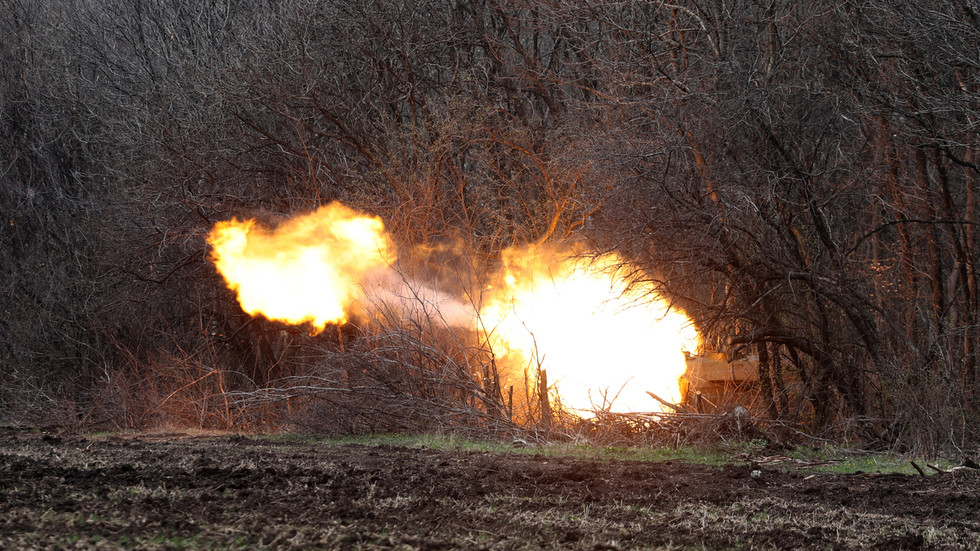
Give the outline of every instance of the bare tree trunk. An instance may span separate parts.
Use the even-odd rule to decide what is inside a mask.
[[[929,176],[928,162],[924,151],[920,148],[915,151],[915,159],[919,186],[923,200],[920,206],[924,214],[924,218],[929,224],[926,235],[927,248],[930,265],[930,281],[932,288],[932,330],[937,336],[941,329],[942,320],[946,309],[944,287],[945,282],[942,252],[939,245],[940,239],[939,231],[934,206],[935,195],[932,191],[931,180]]]
[[[538,389],[538,398],[541,415],[541,423],[546,428],[550,428],[553,422],[552,413],[548,389],[547,371],[539,368]]]
[[[975,227],[978,197],[977,188],[980,184],[980,180],[977,176],[977,170],[974,166],[977,159],[975,149],[969,146],[964,155],[964,161],[971,166],[964,167],[964,186],[966,190],[965,224],[964,235],[966,254],[966,285],[972,300],[968,307],[969,315],[965,322],[963,342],[962,377],[966,404],[972,404],[977,393],[976,360],[976,340],[980,331],[977,326],[980,321],[980,298],[978,294],[978,276],[976,268],[976,258],[979,253]]]
[[[762,397],[768,415],[770,419],[776,419],[779,415],[773,391],[771,371],[771,365],[768,347],[768,343],[763,341],[756,344],[759,361],[758,364],[758,372]]]
[[[782,416],[788,415],[789,411],[788,397],[782,373],[782,363],[780,345],[775,343],[771,343],[772,348],[770,356],[772,368],[772,373],[774,384],[774,389],[776,393],[779,407],[779,414]]]

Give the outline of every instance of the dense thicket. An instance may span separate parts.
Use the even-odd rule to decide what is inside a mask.
[[[930,448],[964,444],[977,437],[978,260],[977,213],[980,89],[980,8],[974,0],[813,2],[735,0],[664,2],[429,0],[340,2],[0,0],[0,259],[0,384],[4,415],[10,420],[56,414],[67,420],[145,423],[189,392],[222,399],[186,416],[203,422],[215,406],[232,423],[228,396],[323,361],[323,347],[241,313],[208,264],[204,237],[213,222],[235,216],[275,217],[337,199],[382,216],[403,247],[439,252],[451,244],[456,274],[488,269],[496,251],[516,243],[588,240],[596,250],[616,250],[647,269],[720,350],[759,353],[763,395],[770,415],[805,419],[811,428]],[[785,399],[783,373],[802,379],[803,409]],[[441,259],[407,269],[436,271],[448,263]]]

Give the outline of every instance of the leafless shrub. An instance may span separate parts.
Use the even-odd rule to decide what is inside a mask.
[[[379,312],[373,321],[362,325],[362,334],[343,344],[343,351],[336,350],[336,345],[315,345],[317,359],[307,371],[272,381],[266,388],[225,393],[231,404],[255,407],[261,404],[289,403],[292,410],[289,421],[305,429],[336,433],[354,433],[376,431],[446,431],[500,434],[520,430],[503,398],[500,379],[496,376],[487,351],[474,344],[474,336],[470,330],[448,327],[443,320],[428,317],[406,320],[400,312]]]

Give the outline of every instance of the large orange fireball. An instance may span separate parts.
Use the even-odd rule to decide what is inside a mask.
[[[482,325],[498,355],[535,367],[547,369],[549,383],[557,393],[564,406],[588,415],[588,411],[601,408],[619,412],[661,410],[662,405],[649,397],[648,391],[673,402],[680,401],[678,380],[686,370],[684,351],[696,352],[699,340],[695,328],[686,315],[663,300],[648,286],[629,286],[629,273],[617,256],[610,254],[594,260],[572,257],[561,259],[550,253],[531,249],[505,251],[502,286],[489,290],[489,298],[480,313]]]
[[[361,281],[373,271],[384,268],[392,261],[393,248],[385,234],[383,223],[379,218],[362,215],[338,203],[332,203],[306,215],[291,218],[274,229],[265,227],[254,220],[234,220],[217,223],[207,239],[213,248],[212,259],[230,288],[236,292],[242,309],[252,315],[260,314],[268,318],[294,324],[310,323],[316,331],[322,331],[328,323],[346,322],[350,306],[361,297]]]
[[[412,280],[396,270],[394,247],[378,217],[362,215],[336,202],[308,214],[293,217],[272,229],[254,220],[233,220],[217,223],[208,237],[215,266],[235,293],[244,312],[292,324],[310,324],[317,333],[331,323],[345,323],[355,306],[367,312],[382,311],[412,319],[421,316],[444,321],[447,326],[478,330],[484,335],[503,365],[516,366],[515,375],[527,372],[533,377],[540,368],[547,370],[551,389],[565,407],[587,416],[590,410],[631,411],[657,411],[663,407],[646,393],[651,392],[670,402],[680,401],[678,380],[686,369],[684,351],[697,352],[699,335],[685,314],[662,300],[651,286],[630,285],[632,269],[612,253],[595,259],[559,255],[543,248],[511,249],[503,252],[503,269],[494,279],[478,312],[468,304],[424,282]],[[504,376],[517,385],[523,376]]]

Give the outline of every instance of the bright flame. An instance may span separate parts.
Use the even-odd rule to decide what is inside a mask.
[[[338,203],[332,203],[309,214],[292,218],[274,229],[265,228],[254,220],[219,222],[210,233],[207,241],[213,246],[212,259],[230,288],[237,292],[240,305],[247,313],[293,324],[308,322],[319,332],[329,323],[342,323],[346,321],[351,305],[362,297],[361,282],[371,272],[386,267],[392,260],[392,247],[384,232],[384,225],[379,218],[361,215]]]
[[[663,407],[646,392],[675,403],[681,400],[678,380],[686,370],[684,351],[697,352],[699,341],[696,329],[684,313],[665,302],[651,286],[629,285],[631,269],[612,253],[593,260],[573,257],[563,258],[545,249],[513,249],[503,252],[503,270],[494,280],[500,282],[487,291],[478,316],[468,304],[423,282],[408,279],[394,269],[395,251],[379,218],[362,215],[336,202],[309,214],[292,218],[271,230],[254,220],[218,222],[208,237],[214,263],[247,313],[298,325],[309,322],[317,333],[330,323],[345,323],[356,304],[368,311],[384,311],[408,318],[433,316],[452,327],[471,327],[483,331],[503,365],[547,369],[549,383],[565,407],[587,415],[589,410],[603,408],[612,411],[656,411]],[[522,382],[510,376],[513,385]]]
[[[591,261],[583,258],[557,259],[554,254],[532,250],[506,250],[504,258],[503,288],[489,290],[489,299],[481,310],[481,321],[498,355],[534,367],[538,364],[547,371],[549,386],[553,385],[565,407],[581,410],[591,410],[611,405],[610,411],[661,411],[662,405],[649,396],[648,391],[676,404],[681,399],[678,380],[686,370],[684,351],[696,352],[699,340],[696,330],[686,315],[666,302],[649,287],[630,286],[622,261],[612,253]]]

